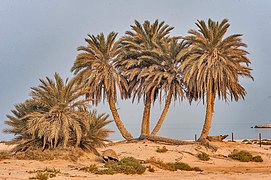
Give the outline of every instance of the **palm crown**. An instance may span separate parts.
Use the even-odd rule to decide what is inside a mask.
[[[182,65],[182,69],[184,76],[184,81],[186,82],[190,92],[192,92],[194,98],[197,97],[203,97],[209,88],[211,88],[213,93],[217,93],[219,98],[227,100],[227,95],[229,91],[232,100],[233,99],[237,101],[240,97],[244,98],[246,91],[239,83],[238,75],[244,76],[252,78],[250,73],[251,69],[247,66],[250,64],[250,60],[245,56],[249,53],[241,48],[247,45],[241,42],[241,34],[236,34],[223,38],[229,26],[228,20],[224,19],[220,24],[209,19],[207,24],[203,21],[198,21],[197,25],[200,31],[192,30],[188,31],[191,35],[184,38],[190,44],[189,51],[189,55]]]
[[[88,45],[79,47],[78,50],[83,52],[78,55],[76,60],[71,70],[76,74],[76,78],[85,85],[88,89],[87,96],[89,96],[93,103],[97,104],[103,99],[107,98],[109,95],[113,97],[116,102],[117,98],[117,87],[119,88],[121,97],[125,96],[126,89],[128,89],[127,81],[116,68],[116,61],[121,49],[120,50],[119,41],[116,41],[117,33],[111,32],[106,39],[103,33],[100,34],[95,37],[94,35],[88,35],[89,39],[85,39]]]
[[[163,46],[164,48],[159,56],[148,56],[154,61],[149,67],[145,67],[139,72],[138,77],[144,79],[144,82],[142,82],[142,86],[145,92],[151,91],[152,102],[157,98],[160,93],[160,102],[162,99],[162,94],[163,90],[166,94],[172,94],[175,100],[179,97],[183,97],[184,93],[183,90],[184,88],[182,80],[182,72],[180,71],[180,67],[182,59],[178,59],[178,55],[186,46],[184,42],[179,43],[177,38],[171,38],[169,42],[163,42]]]
[[[164,22],[159,23],[157,19],[152,25],[149,21],[145,21],[142,26],[138,21],[135,20],[135,25],[132,25],[131,27],[133,31],[127,31],[125,36],[121,39],[124,51],[122,53],[122,58],[120,64],[125,67],[125,75],[129,78],[130,84],[130,92],[134,91],[134,99],[136,95],[139,98],[144,97],[145,101],[147,92],[153,91],[152,101],[156,100],[157,89],[150,88],[153,86],[148,86],[149,88],[146,87],[147,83],[145,82],[146,78],[146,74],[145,71],[148,71],[148,68],[155,64],[157,65],[162,64],[159,57],[163,56],[163,52],[167,46],[166,42],[169,42],[169,34],[173,27],[170,27]]]
[[[79,143],[81,138],[82,132],[81,125],[81,121],[88,117],[87,111],[87,107],[88,109],[87,101],[79,98],[81,96],[85,93],[81,90],[79,91],[78,87],[73,79],[69,81],[67,78],[65,84],[59,75],[55,73],[55,82],[48,78],[45,80],[40,80],[41,84],[37,87],[33,87],[31,93],[33,100],[39,103],[42,108],[35,111],[27,114],[20,119],[27,120],[28,133],[32,135],[33,139],[43,139],[43,146],[45,147],[47,143],[54,147],[58,146],[59,139],[65,149],[67,145],[71,134],[76,134],[76,147]]]

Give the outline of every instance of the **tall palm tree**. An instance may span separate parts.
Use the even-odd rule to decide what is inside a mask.
[[[77,49],[82,52],[77,57],[71,70],[76,76],[75,78],[87,88],[87,97],[90,97],[93,104],[97,105],[101,100],[108,99],[109,106],[116,124],[119,130],[123,137],[127,140],[132,140],[133,138],[131,134],[127,130],[124,126],[121,120],[119,115],[115,104],[117,100],[117,90],[118,88],[122,99],[126,96],[126,92],[128,88],[128,84],[127,81],[116,67],[116,61],[121,50],[119,41],[116,41],[117,33],[111,31],[106,38],[103,33],[96,36],[92,35],[88,35],[89,38],[85,39],[88,44],[87,46],[82,46]]]
[[[157,89],[157,92],[160,92],[160,102],[163,90],[166,97],[164,108],[158,121],[151,134],[156,135],[160,129],[165,118],[171,103],[172,99],[175,101],[178,99],[183,99],[184,95],[184,91],[185,87],[182,78],[182,73],[180,70],[180,66],[183,59],[178,56],[186,47],[186,43],[183,41],[179,43],[177,38],[173,38],[168,42],[163,42],[165,48],[162,56],[157,57],[161,63],[157,64],[153,64],[150,68],[143,69],[147,72],[142,71],[142,76],[146,76],[145,85],[147,90],[150,89]],[[153,96],[157,96],[152,94],[152,99],[154,98]]]
[[[150,115],[151,103],[154,103],[155,99],[156,99],[157,89],[149,86],[150,89],[146,90],[145,82],[146,76],[142,75],[142,69],[146,69],[150,67],[153,63],[158,64],[161,62],[154,62],[160,59],[156,58],[149,58],[152,56],[162,56],[162,50],[164,47],[163,41],[168,41],[170,32],[174,27],[170,27],[164,22],[159,23],[157,19],[152,25],[149,21],[145,21],[142,25],[135,19],[135,25],[131,25],[132,31],[127,31],[125,36],[121,39],[123,48],[122,55],[122,62],[118,63],[125,67],[125,74],[129,80],[130,89],[134,96],[133,101],[137,97],[139,101],[143,96],[144,102],[144,109],[141,128],[141,134],[150,134]]]
[[[214,108],[215,97],[227,101],[229,95],[231,101],[233,100],[237,101],[241,98],[244,99],[246,92],[239,82],[239,76],[246,77],[253,79],[251,72],[252,69],[247,66],[252,62],[245,56],[249,53],[243,49],[247,46],[241,40],[241,34],[236,34],[225,37],[225,35],[230,25],[227,19],[225,19],[220,23],[209,19],[207,24],[203,21],[197,21],[196,25],[198,26],[199,30],[189,30],[190,35],[184,38],[190,45],[188,52],[188,56],[182,64],[181,69],[184,74],[184,82],[186,83],[191,96],[196,99],[206,97],[206,105],[207,103],[205,121],[199,141],[206,142],[206,137],[208,136],[211,125]]]

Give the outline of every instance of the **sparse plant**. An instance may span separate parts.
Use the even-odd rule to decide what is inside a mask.
[[[49,178],[57,177],[56,176],[59,172],[60,174],[60,170],[58,170],[54,168],[49,168],[47,167],[41,170],[26,171],[29,173],[37,173],[36,176],[31,177],[28,179],[32,179],[47,180]]]
[[[263,161],[261,157],[262,156],[257,156],[253,157],[248,151],[239,151],[235,150],[230,154],[227,156],[233,159],[238,160],[242,162],[247,162],[252,161],[257,162],[261,162]]]
[[[154,158],[156,157],[152,157],[148,159],[147,158],[146,163],[149,163],[161,169],[165,170],[174,171],[178,170],[193,171],[203,171],[198,167],[192,167],[185,163],[180,162],[170,163],[164,163],[162,160],[158,159]]]
[[[141,164],[140,163],[138,160],[132,157],[126,157],[119,161],[120,162],[110,161],[106,162],[105,166],[108,170],[109,172],[112,171],[115,173],[133,174],[141,174],[145,172],[146,168],[146,167]]]
[[[252,159],[253,162],[263,162],[263,160],[261,156],[257,155],[256,157],[255,155]]]
[[[204,152],[200,152],[202,153],[198,154],[198,158],[203,161],[207,161],[211,159],[210,158],[209,155]]]
[[[87,167],[85,167],[78,169],[86,172],[96,173],[98,171],[98,167],[94,164],[91,165]]]
[[[47,180],[49,179],[49,174],[45,172],[46,173],[40,172],[39,172],[35,175],[37,176],[29,177],[29,179],[32,179],[45,180]]]
[[[238,160],[242,162],[247,162],[251,161],[253,157],[249,152],[245,151],[241,151],[237,152],[239,151],[235,151],[228,156],[231,157],[233,159]]]
[[[153,157],[151,157],[145,161],[147,162],[145,163],[149,163],[161,169],[165,170],[174,171],[173,167],[169,164],[165,163],[161,160],[157,158]]]
[[[146,168],[146,167],[141,164],[140,163],[138,160],[132,157],[127,157],[118,162],[114,161],[107,161],[102,169],[100,169],[95,165],[91,165],[87,167],[80,168],[80,170],[97,174],[109,174],[111,175],[116,173],[133,174],[141,174],[145,172]]]
[[[168,150],[164,145],[162,148],[158,147],[156,151],[156,152],[160,153],[164,153],[168,151]]]
[[[10,159],[11,157],[11,156],[10,152],[6,151],[0,151],[0,161],[6,159]]]
[[[145,167],[147,168],[149,172],[155,172],[155,169],[151,166],[150,165]]]

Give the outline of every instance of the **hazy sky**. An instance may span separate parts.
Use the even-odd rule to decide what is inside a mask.
[[[216,101],[215,112],[213,120],[217,124],[225,122],[236,123],[271,123],[271,82],[270,78],[271,56],[270,44],[271,40],[271,1],[267,0],[199,0],[195,1],[173,0],[91,0],[56,0],[0,0],[0,85],[0,131],[5,128],[6,114],[11,114],[10,110],[14,108],[14,104],[20,103],[29,98],[30,87],[39,85],[38,78],[53,77],[54,72],[59,72],[63,78],[72,77],[70,70],[77,54],[76,48],[81,45],[85,45],[84,38],[89,34],[108,33],[112,31],[119,32],[120,38],[136,19],[142,22],[147,19],[153,22],[156,18],[174,27],[172,35],[187,35],[187,31],[192,28],[196,28],[195,23],[197,19],[205,20],[209,18],[220,21],[224,18],[228,18],[231,25],[227,34],[240,33],[244,34],[243,41],[248,45],[249,57],[252,61],[253,75],[256,81],[246,80],[240,80],[247,91],[246,101],[232,102],[227,103],[220,101]],[[177,102],[172,105],[165,122],[164,127],[174,126],[175,128],[194,125],[200,131],[204,119],[205,109],[201,102],[195,102],[190,106],[187,101]],[[122,119],[124,123],[134,136],[138,136],[139,132],[143,106],[141,102],[132,104],[130,100],[126,101],[120,100],[117,105]],[[156,103],[152,113],[152,123],[156,122],[162,107]],[[107,104],[97,106],[99,112],[109,112]],[[12,137],[0,132],[0,139],[7,139]],[[163,128],[161,135],[167,134],[167,128]],[[120,133],[116,132],[113,138],[118,138]],[[111,124],[111,128],[115,129],[115,125]]]

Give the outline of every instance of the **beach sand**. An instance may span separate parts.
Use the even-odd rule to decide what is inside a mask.
[[[146,141],[139,141],[141,142],[129,143],[117,143],[104,148],[99,148],[98,151],[101,152],[107,149],[112,149],[116,151],[120,158],[131,156],[141,160],[145,160],[153,156],[165,162],[183,162],[193,166],[199,167],[203,170],[202,172],[186,171],[179,170],[174,172],[162,170],[153,166],[156,172],[151,172],[147,171],[141,175],[126,175],[122,174],[108,175],[98,175],[78,170],[79,168],[95,164],[102,167],[103,163],[96,156],[90,153],[82,157],[76,162],[61,160],[42,161],[30,160],[6,159],[0,161],[0,179],[12,180],[13,179],[28,179],[28,178],[36,175],[28,172],[30,171],[48,168],[52,168],[59,169],[61,172],[51,179],[57,180],[70,179],[78,180],[81,179],[95,179],[126,180],[126,179],[163,180],[192,179],[217,179],[221,180],[238,179],[250,180],[257,179],[271,179],[271,146],[266,145],[261,147],[255,144],[243,144],[240,142],[212,142],[218,149],[215,153],[202,146],[196,144],[188,145],[168,145]],[[263,157],[263,162],[240,162],[226,157],[235,149],[248,151],[253,155],[259,155]],[[200,152],[204,152],[211,156],[209,161],[200,161],[197,156]],[[164,153],[157,153],[156,151],[158,147],[162,148],[164,146],[169,150]],[[10,149],[11,147],[0,143],[0,149],[1,151]]]

